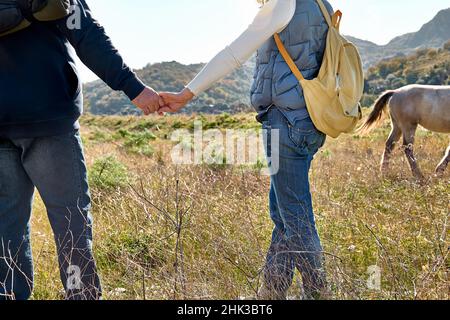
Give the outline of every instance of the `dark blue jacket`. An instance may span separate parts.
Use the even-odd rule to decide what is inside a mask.
[[[93,18],[85,0],[70,0],[79,8],[73,12],[80,13],[81,28],[76,28],[77,17],[71,16],[58,22],[46,23],[33,23],[29,28],[4,37],[0,37],[0,138],[30,138],[63,134],[78,128],[78,119],[83,110],[82,86],[75,65],[73,47],[80,60],[113,89],[122,91],[132,100],[144,89],[144,85],[124,62],[103,29]]]

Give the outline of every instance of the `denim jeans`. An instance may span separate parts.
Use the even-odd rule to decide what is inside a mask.
[[[310,118],[297,121],[294,125],[290,124],[281,112],[273,107],[262,119],[263,127],[267,132],[266,152],[269,160],[279,153],[279,170],[271,176],[270,205],[270,213],[275,226],[273,231],[272,242],[267,257],[264,278],[265,287],[270,293],[273,299],[285,299],[289,288],[292,284],[294,273],[297,268],[301,274],[305,296],[311,299],[319,297],[326,287],[326,281],[323,263],[322,247],[316,227],[312,204],[309,179],[309,173],[312,161],[315,155],[325,142],[326,136],[316,129]],[[274,129],[278,129],[279,145],[276,151],[271,138]]]
[[[30,241],[30,219],[35,186],[39,192],[46,208],[56,243],[60,272],[67,299],[83,300],[88,299],[96,299],[101,297],[101,287],[92,253],[92,217],[90,212],[91,204],[87,179],[87,174],[80,136],[77,130],[70,133],[51,137],[12,140],[0,138],[0,300],[9,299],[25,300],[30,297],[33,287],[33,262]]]

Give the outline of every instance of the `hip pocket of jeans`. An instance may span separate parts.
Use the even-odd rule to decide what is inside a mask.
[[[324,145],[326,138],[324,134],[317,130],[311,120],[307,119],[296,123],[295,126],[289,125],[289,136],[292,142],[299,148],[309,153],[315,153]]]

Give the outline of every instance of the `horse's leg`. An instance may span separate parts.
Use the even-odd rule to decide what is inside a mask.
[[[420,180],[424,180],[424,177],[420,169],[416,158],[415,157],[414,152],[415,132],[416,134],[417,125],[414,126],[409,128],[403,132],[404,140],[404,144],[403,144],[405,151],[405,153],[409,163],[414,176],[418,179]]]
[[[401,138],[402,132],[396,121],[392,118],[392,130],[390,135],[386,143],[386,146],[382,161],[381,169],[382,173],[386,173],[389,168],[389,167],[391,156],[396,144],[399,140]]]
[[[450,161],[450,146],[449,146],[446,151],[446,153],[444,157],[436,169],[436,173],[438,177],[442,177],[443,176],[448,165]]]

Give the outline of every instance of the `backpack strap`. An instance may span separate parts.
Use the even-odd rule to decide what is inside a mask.
[[[333,27],[332,20],[328,11],[322,0],[316,0],[322,12],[329,27]]]
[[[281,54],[285,61],[288,65],[290,69],[296,77],[297,78],[299,82],[305,80],[301,72],[295,63],[286,49],[278,33],[277,32],[274,36],[275,41],[278,48]]]
[[[31,4],[28,1],[24,0],[16,0],[18,6],[24,18],[30,22],[39,22],[34,18],[33,13],[31,8]]]
[[[305,79],[301,72],[291,57],[283,43],[278,33],[277,32],[274,36],[275,41],[279,51],[291,70],[298,80],[300,82]],[[340,22],[342,15],[343,14],[339,11],[331,17],[322,0],[316,0],[324,16],[327,23],[330,27],[335,26],[333,27],[339,28]]]
[[[340,25],[342,18],[342,12],[339,10],[337,10],[332,17],[332,23],[334,27],[338,30],[340,29]]]

